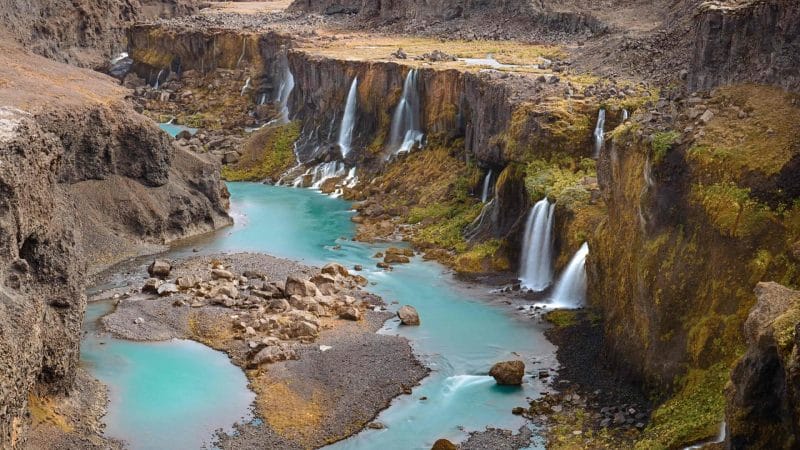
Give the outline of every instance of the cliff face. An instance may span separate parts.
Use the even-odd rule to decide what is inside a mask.
[[[181,236],[207,231],[231,222],[226,213],[226,193],[213,164],[173,148],[171,140],[151,122],[134,112],[122,100],[125,92],[104,76],[32,55],[3,43],[0,78],[10,81],[0,87],[0,97],[5,105],[0,111],[0,287],[0,411],[0,447],[15,447],[25,440],[28,395],[57,395],[67,393],[73,382],[79,355],[80,330],[85,306],[84,290],[87,274]]]
[[[170,17],[195,11],[192,0],[133,0],[96,2],[92,1],[45,0],[23,1],[10,1],[0,3],[0,32],[24,45],[33,52],[52,59],[84,67],[97,67],[102,65],[112,56],[125,50],[125,30],[133,21],[159,17]]]
[[[726,416],[728,431],[728,440],[732,449],[760,448],[784,449],[797,448],[800,418],[800,379],[796,370],[800,363],[798,326],[800,322],[800,293],[775,283],[758,283],[755,291],[758,301],[748,316],[744,329],[748,347],[747,351],[735,367],[727,391],[728,403]]]
[[[800,90],[800,76],[797,69],[800,64],[800,12],[794,0],[770,0],[766,1],[751,1],[732,5],[709,3],[702,5],[696,19],[695,34],[695,46],[688,83],[691,90],[702,90],[725,84],[746,82],[771,84],[795,91]]]
[[[753,289],[758,281],[777,280],[792,286],[798,284],[798,255],[790,250],[798,238],[799,191],[781,182],[785,171],[794,171],[799,135],[789,124],[798,113],[793,96],[772,88],[732,87],[720,89],[708,100],[693,97],[675,102],[663,101],[659,108],[614,131],[612,146],[600,156],[598,174],[608,212],[607,218],[590,241],[591,252],[587,267],[590,281],[590,298],[605,311],[606,359],[635,379],[639,379],[669,400],[656,412],[643,440],[675,445],[714,437],[723,418],[724,400],[721,393],[732,364],[746,348],[740,329],[755,300]],[[761,127],[770,122],[770,130]]]

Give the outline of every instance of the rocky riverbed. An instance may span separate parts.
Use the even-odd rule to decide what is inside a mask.
[[[386,311],[380,298],[363,290],[366,280],[335,263],[318,269],[261,254],[245,253],[231,255],[202,256],[179,261],[157,261],[149,267],[149,275],[140,267],[126,275],[127,286],[99,292],[93,300],[110,299],[116,303],[115,311],[102,319],[103,328],[119,337],[136,340],[193,339],[227,353],[234,364],[245,370],[252,390],[258,395],[253,409],[264,424],[240,426],[235,436],[220,436],[222,448],[253,448],[266,445],[276,448],[302,448],[317,447],[346,437],[365,427],[397,395],[408,393],[428,372],[415,358],[406,339],[375,333],[392,314]]]

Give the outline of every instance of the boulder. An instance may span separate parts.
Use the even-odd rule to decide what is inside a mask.
[[[172,268],[170,262],[163,260],[155,260],[148,266],[147,271],[151,277],[166,278],[170,273]]]
[[[349,271],[345,267],[340,264],[334,263],[329,263],[322,267],[322,273],[330,275],[334,277],[338,275],[345,277],[349,276]]]
[[[218,287],[218,293],[229,297],[235,299],[239,297],[239,293],[238,289],[234,286],[230,284],[224,284]]]
[[[142,293],[148,293],[157,294],[158,292],[158,288],[162,285],[163,281],[156,278],[148,278],[141,289]]]
[[[313,276],[310,281],[314,284],[322,295],[331,295],[335,294],[338,290],[336,285],[336,281],[335,276],[324,273]]]
[[[217,269],[212,269],[211,273],[213,279],[218,279],[233,280],[237,277],[234,274],[229,271],[222,269],[215,268]]]
[[[236,302],[233,298],[223,294],[220,294],[212,299],[212,303],[217,305],[224,306],[229,308],[235,306]]]
[[[293,276],[289,276],[286,281],[284,291],[287,296],[297,295],[303,297],[313,297],[318,295],[317,287],[309,281]]]
[[[521,385],[524,374],[525,368],[524,362],[517,360],[512,361],[506,361],[495,364],[491,369],[489,374],[496,379],[497,384],[504,385]]]
[[[420,325],[420,319],[418,313],[415,308],[409,305],[404,305],[397,311],[397,315],[400,319],[403,325],[415,326]]]
[[[432,446],[431,450],[457,450],[457,446],[449,440],[445,439],[438,439]]]
[[[387,253],[384,258],[383,262],[387,264],[406,264],[410,262],[410,260],[407,256],[395,254],[391,254]]]
[[[360,320],[362,316],[361,311],[357,308],[352,306],[346,308],[340,312],[339,317],[343,319],[348,320],[356,321]]]
[[[319,332],[319,327],[308,321],[302,320],[294,323],[291,329],[291,336],[296,338],[305,337],[314,337],[318,336]]]
[[[405,248],[389,247],[385,252],[386,255],[400,255],[408,257],[412,257],[414,254],[413,250],[410,248]]]
[[[177,278],[176,283],[179,289],[185,290],[197,287],[202,281],[201,277],[194,275],[190,275]]]
[[[292,308],[290,304],[287,300],[280,298],[282,299],[273,299],[268,308],[272,311],[277,312],[283,312],[287,311]]]
[[[157,292],[159,296],[168,296],[179,292],[178,286],[173,283],[163,283],[157,288]]]

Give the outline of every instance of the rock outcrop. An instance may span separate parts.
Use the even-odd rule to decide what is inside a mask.
[[[226,211],[226,192],[212,163],[173,148],[170,140],[157,126],[125,105],[122,99],[126,93],[104,75],[56,63],[3,42],[0,47],[0,94],[4,106],[0,110],[0,323],[3,330],[0,341],[0,447],[16,447],[23,442],[28,421],[27,406],[29,394],[54,395],[67,393],[72,385],[79,356],[80,329],[86,301],[84,291],[87,275],[130,256],[158,248],[170,240],[230,224]]]
[[[125,51],[125,28],[138,20],[187,14],[196,10],[193,0],[127,0],[115,2],[97,2],[85,0],[70,1],[64,0],[34,0],[21,2],[3,2],[0,6],[0,29],[35,53],[60,61],[84,67],[101,67],[112,56]]]
[[[796,372],[800,364],[800,333],[800,291],[792,290],[773,282],[758,284],[755,291],[758,300],[747,318],[744,328],[748,349],[733,370],[727,392],[728,402],[726,416],[728,431],[727,439],[732,449],[760,448],[784,449],[797,448],[797,425],[800,421],[800,375]]]
[[[800,90],[800,75],[797,70],[800,65],[800,10],[794,0],[770,0],[766,1],[722,2],[706,2],[701,6],[696,21],[695,46],[688,83],[691,90],[706,90],[719,85],[735,83],[757,83],[772,84],[794,91]]]

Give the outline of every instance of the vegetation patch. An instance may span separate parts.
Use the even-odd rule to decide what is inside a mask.
[[[730,368],[728,363],[719,363],[707,369],[690,369],[688,373],[678,381],[679,389],[675,395],[659,407],[652,415],[650,424],[645,430],[641,439],[636,445],[636,450],[676,448],[689,443],[702,441],[716,436],[724,416],[725,401],[724,396],[724,387],[729,378]]]
[[[713,226],[724,236],[738,238],[752,238],[761,232],[769,222],[775,219],[774,215],[768,206],[750,197],[750,189],[740,187],[732,182],[724,182],[705,186],[701,184],[695,184],[692,189],[692,199],[702,207]]]
[[[459,255],[455,261],[455,267],[458,272],[465,273],[480,273],[506,271],[510,269],[510,263],[503,249],[503,241],[496,239],[491,239],[484,242],[472,245],[467,251]]]
[[[549,322],[555,326],[559,328],[569,327],[577,324],[578,322],[577,312],[574,310],[569,310],[560,309],[551,311],[545,315],[545,319]]]
[[[234,165],[223,167],[221,173],[224,179],[230,181],[257,181],[268,179],[275,181],[295,163],[294,144],[300,133],[299,122],[291,122],[287,124],[269,126],[254,133],[245,145],[245,150],[239,162]]]
[[[657,164],[664,160],[668,151],[669,151],[674,143],[678,138],[680,136],[678,132],[674,131],[668,131],[664,132],[654,133],[651,145],[653,152],[653,159],[655,164]]]

